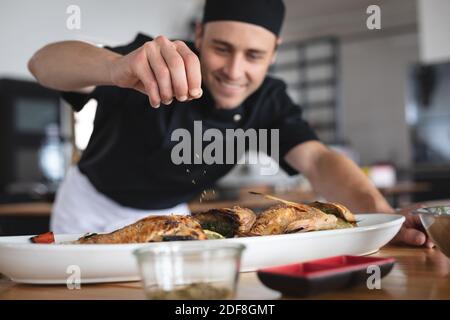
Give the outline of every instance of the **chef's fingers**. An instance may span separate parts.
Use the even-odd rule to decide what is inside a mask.
[[[421,220],[419,215],[410,213],[409,215],[410,219],[409,217],[410,222],[414,228],[416,228],[425,231],[425,228],[424,228]]]
[[[145,95],[148,95],[148,93],[145,88],[143,84],[141,83],[143,82],[139,82],[135,85],[134,89],[140,92]]]
[[[166,63],[162,56],[160,47],[170,40],[162,36],[159,36],[153,41],[146,43],[146,51],[148,59],[151,68],[158,84],[159,92],[161,99],[163,104],[170,104],[173,99],[173,94],[171,77],[170,72]]]
[[[159,108],[160,106],[160,100],[152,100],[151,96],[149,95],[147,89],[146,91],[145,87],[142,82],[138,82],[135,87],[134,89],[135,89],[144,94],[145,95],[147,95],[149,100],[149,104],[154,108]],[[159,92],[158,95],[159,97]],[[159,102],[156,102],[157,101]]]
[[[139,60],[133,64],[133,70],[140,82],[136,86],[138,90],[145,94],[149,96],[149,102],[152,107],[159,107],[161,100],[159,92],[158,84],[156,80],[155,76],[151,69],[145,52],[137,58]]]
[[[435,247],[435,245],[433,241],[429,238],[428,238],[426,242],[425,247],[430,248],[430,249]]]
[[[405,221],[404,225],[409,228],[416,228],[423,229],[422,224],[419,216],[415,214],[407,213],[405,216]]]
[[[186,72],[184,60],[176,49],[175,43],[169,42],[165,42],[161,47],[161,53],[163,58],[165,62],[168,67],[170,73],[173,92],[178,101],[186,101],[188,98],[188,85]]]
[[[407,207],[401,209],[397,212],[404,214],[406,219],[405,220],[404,227],[407,229],[416,231],[421,233],[425,236],[426,240],[424,246],[428,248],[432,248],[436,246],[433,241],[427,236],[426,231],[418,214],[412,214],[413,211],[424,207],[424,204],[417,203]],[[423,236],[418,236],[421,238]],[[413,232],[408,232],[411,233]]]
[[[401,210],[397,210],[397,213],[404,215],[406,219],[405,224],[405,226],[412,228],[421,226],[422,225],[419,216],[411,213],[415,210],[420,208],[424,206],[421,204],[414,204],[409,206],[399,209]]]
[[[189,48],[184,42],[180,41],[175,41],[174,43],[179,53],[183,59],[186,71],[187,78],[189,91],[189,97],[195,99],[200,98],[202,94],[201,83],[202,78],[201,75],[201,71],[200,62],[198,56],[192,52]]]
[[[422,232],[418,230],[412,228],[408,228],[404,226],[403,226],[398,233],[391,242],[395,244],[405,244],[413,246],[421,246],[425,244],[427,239],[426,235]]]

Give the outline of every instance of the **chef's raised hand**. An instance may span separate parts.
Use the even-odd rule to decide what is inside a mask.
[[[160,36],[151,41],[147,42],[139,48],[125,56],[121,56],[114,60],[110,65],[111,80],[115,85],[126,88],[132,88],[148,95],[150,104],[154,107],[158,107],[162,103],[168,105],[175,99],[182,101],[199,98],[202,94],[201,85],[201,72],[199,59],[196,54],[192,52],[184,42],[180,41],[171,41],[164,36]]]
[[[419,216],[415,214],[412,214],[412,211],[421,207],[420,203],[412,206],[406,207],[396,212],[405,216],[405,221],[402,227],[398,233],[390,243],[397,244],[404,244],[414,246],[425,246],[429,248],[433,248],[434,244],[428,237],[423,227]]]

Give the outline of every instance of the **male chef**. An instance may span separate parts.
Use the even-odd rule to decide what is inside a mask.
[[[37,51],[29,62],[29,70],[42,85],[61,91],[64,98],[79,112],[89,99],[95,99],[98,103],[91,139],[78,164],[70,169],[58,191],[52,215],[51,227],[54,232],[69,233],[108,231],[152,214],[190,214],[186,203],[230,171],[235,164],[222,161],[211,163],[196,161],[179,163],[173,160],[173,150],[178,143],[173,134],[178,128],[186,130],[194,135],[200,124],[202,133],[211,129],[221,132],[224,145],[230,144],[235,137],[226,135],[227,130],[276,130],[278,141],[270,148],[278,151],[280,165],[290,174],[301,173],[309,179],[315,191],[328,200],[341,203],[356,212],[395,212],[382,195],[351,160],[329,149],[322,143],[302,116],[302,109],[288,97],[285,82],[267,75],[268,68],[274,62],[285,12],[283,0],[206,0],[202,22],[196,28],[195,43],[170,40],[162,35],[155,38],[139,33],[132,42],[124,46],[103,48],[77,41],[67,41],[50,44]],[[420,221],[405,211],[407,220],[395,240],[412,245],[432,245],[420,228]],[[196,153],[191,151],[190,158],[201,157]],[[202,148],[208,144],[202,140]]]

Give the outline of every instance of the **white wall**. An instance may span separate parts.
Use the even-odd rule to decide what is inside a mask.
[[[200,12],[202,0],[123,0],[117,1],[97,0],[93,1],[83,0],[41,0],[37,1],[21,0],[0,0],[0,77],[11,76],[25,78],[31,77],[26,68],[27,61],[35,51],[44,45],[51,42],[69,39],[76,39],[114,45],[130,42],[139,31],[154,35],[163,34],[173,38],[183,38],[187,35],[189,22],[192,17]],[[69,16],[65,11],[69,5],[78,5],[81,10],[81,29],[73,31],[66,28],[66,21]]]
[[[405,121],[405,89],[408,66],[419,60],[419,50],[417,30],[417,17],[416,2],[409,0],[338,0],[316,0],[314,6],[309,6],[309,0],[285,0],[287,5],[298,9],[289,11],[283,35],[287,41],[292,41],[333,35],[339,38],[341,43],[342,133],[359,155],[361,164],[368,165],[378,161],[391,161],[400,166],[406,166],[410,163],[411,155],[408,127]],[[378,4],[381,9],[381,30],[373,31],[366,29],[366,7],[371,4]]]
[[[342,65],[342,87],[343,133],[360,155],[361,163],[367,165],[377,161],[391,161],[400,166],[408,166],[411,161],[411,153],[409,133],[405,120],[405,106],[407,70],[411,64],[419,61],[417,36],[413,33],[358,41],[343,42],[341,47]]]
[[[446,61],[450,60],[450,0],[418,0],[418,14],[420,30],[420,48],[421,60],[426,63]]]

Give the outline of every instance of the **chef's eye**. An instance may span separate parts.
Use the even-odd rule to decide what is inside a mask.
[[[263,55],[255,53],[248,53],[247,55],[247,59],[251,61],[258,61],[262,59],[263,59]]]
[[[228,48],[222,47],[215,47],[215,51],[220,54],[225,54],[229,52]]]

